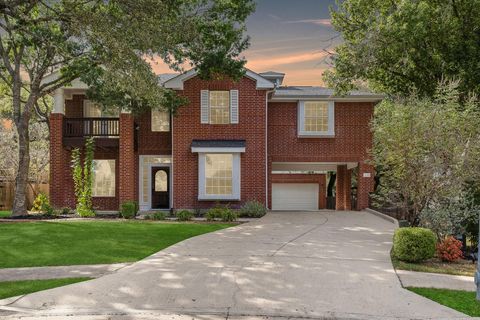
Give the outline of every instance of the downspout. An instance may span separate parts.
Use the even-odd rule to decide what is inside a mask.
[[[265,162],[266,168],[265,166],[266,174],[266,192],[266,196],[265,201],[266,199],[265,205],[268,210],[269,208],[269,191],[268,193],[269,187],[269,183],[268,152],[268,95],[271,93],[275,92],[275,88],[274,90],[268,90],[266,91],[265,112],[265,142]]]

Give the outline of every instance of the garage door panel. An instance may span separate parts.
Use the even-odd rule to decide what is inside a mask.
[[[319,185],[312,183],[272,183],[272,210],[318,210]]]

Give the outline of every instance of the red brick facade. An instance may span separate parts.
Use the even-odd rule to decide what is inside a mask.
[[[136,201],[136,196],[135,187],[137,184],[135,165],[136,165],[135,160],[136,157],[134,147],[134,119],[133,115],[125,113],[121,113],[119,122],[120,126],[119,149],[119,161],[118,165],[119,169],[119,198],[120,204],[126,201]]]
[[[304,138],[298,137],[297,120],[297,102],[270,102],[268,110],[268,152],[270,169],[272,162],[350,162],[359,164],[358,200],[357,209],[363,209],[368,207],[368,193],[373,191],[373,168],[364,164],[368,157],[368,152],[371,148],[373,136],[369,124],[373,116],[374,102],[335,102],[335,138]],[[337,181],[337,198],[340,191],[342,201],[339,210],[349,209],[350,202],[346,196],[344,181],[348,179],[346,171]],[[362,176],[364,172],[372,174],[367,178]],[[269,194],[271,194],[271,178],[269,184]],[[340,200],[336,199],[338,207]]]
[[[190,103],[180,108],[177,115],[173,120],[173,164],[174,208],[206,208],[211,206],[216,202],[208,201],[198,201],[198,154],[191,152],[191,144],[193,139],[205,140],[212,139],[227,140],[246,140],[246,152],[241,155],[241,195],[242,201],[230,203],[232,207],[237,207],[244,201],[255,200],[265,203],[266,197],[266,156],[265,152],[266,142],[266,90],[257,90],[255,81],[245,77],[236,83],[227,80],[219,81],[205,81],[197,77],[185,81],[184,90],[180,93],[188,98]],[[239,89],[239,124],[217,125],[201,124],[200,117],[200,90],[231,90]]]
[[[326,178],[324,174],[271,174],[273,162],[355,163],[358,169],[357,210],[368,207],[368,197],[374,186],[372,166],[365,163],[372,144],[372,134],[368,125],[373,114],[374,102],[335,102],[335,136],[331,138],[300,138],[297,134],[297,102],[267,102],[267,90],[257,90],[255,81],[246,77],[237,82],[226,80],[204,80],[194,77],[184,81],[184,89],[178,92],[189,99],[189,104],[180,108],[172,119],[170,132],[152,132],[150,111],[140,115],[120,114],[120,133],[118,147],[96,148],[94,159],[116,159],[116,197],[93,198],[94,206],[99,210],[117,210],[123,201],[139,199],[139,155],[172,156],[171,166],[173,201],[170,206],[175,209],[209,208],[215,201],[198,201],[198,153],[192,153],[191,146],[193,140],[246,140],[246,152],[241,154],[241,200],[227,202],[234,208],[249,200],[256,200],[271,206],[271,183],[320,183],[319,209],[326,208]],[[70,168],[71,148],[62,139],[62,129],[65,118],[82,118],[84,95],[74,95],[65,101],[65,115],[51,114],[51,202],[56,207],[76,207]],[[237,89],[239,93],[239,123],[223,125],[200,124],[200,90],[228,90]],[[337,170],[336,205],[339,210],[351,210],[350,191],[352,170],[348,170],[346,165],[339,165]]]

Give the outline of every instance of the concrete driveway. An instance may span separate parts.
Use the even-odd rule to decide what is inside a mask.
[[[28,295],[8,305],[8,309],[37,316],[45,315],[62,317],[66,315],[82,316],[86,319],[108,319],[186,318],[178,315],[193,315],[197,318],[210,319],[245,317],[288,317],[342,319],[403,319],[422,318],[426,319],[461,318],[466,316],[403,289],[392,267],[389,256],[394,225],[367,212],[323,212],[299,212],[270,213],[258,221],[189,239],[114,273],[95,280]]]

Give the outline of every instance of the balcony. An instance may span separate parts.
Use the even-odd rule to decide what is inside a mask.
[[[74,147],[79,147],[83,146],[87,137],[95,137],[95,145],[101,147],[118,147],[119,143],[118,141],[119,135],[119,118],[65,118],[63,125],[63,142],[65,146]]]

